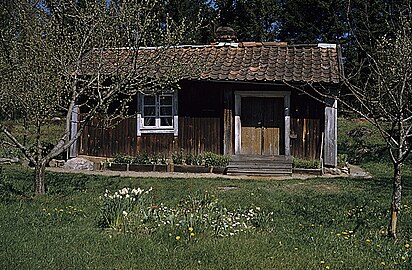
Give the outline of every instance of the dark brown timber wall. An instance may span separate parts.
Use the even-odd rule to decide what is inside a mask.
[[[137,121],[135,117],[123,120],[117,125],[111,128],[105,128],[96,120],[86,127],[82,135],[79,140],[79,154],[112,157],[118,154],[134,155],[138,153],[146,153],[170,155],[182,151],[186,153],[199,154],[208,151],[216,153],[222,153],[223,149],[223,121],[223,107],[222,103],[223,93],[222,88],[217,87],[211,88],[210,84],[206,84],[197,82],[185,82],[182,86],[182,90],[179,90],[178,111],[179,118],[178,129],[178,138],[171,134],[142,134],[142,136],[137,137]]]
[[[307,95],[293,92],[291,96],[291,110],[292,114],[291,121],[291,153],[294,157],[306,159],[319,159],[321,152],[322,136],[324,128],[324,106],[322,103]]]
[[[136,118],[130,118],[122,121],[116,126],[112,128],[104,128],[98,125],[96,121],[86,127],[79,141],[79,154],[97,156],[113,157],[118,154],[134,155],[140,152],[151,153],[155,154],[160,153],[167,155],[183,150],[188,153],[199,154],[207,151],[220,153],[221,147],[220,126],[220,118],[201,118],[179,117],[179,136],[175,137],[171,134],[143,134],[139,137],[136,136]]]

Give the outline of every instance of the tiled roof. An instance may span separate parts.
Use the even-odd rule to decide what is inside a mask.
[[[172,73],[182,77],[197,80],[251,81],[258,82],[282,82],[315,83],[319,82],[330,83],[340,83],[342,71],[339,47],[329,44],[307,45],[298,45],[288,46],[284,43],[262,43],[248,42],[244,43],[223,44],[200,46],[181,46],[164,49],[160,48],[142,48],[135,50],[126,48],[102,50],[99,56],[105,61],[100,67],[107,72],[114,72],[120,69],[129,70],[133,62],[137,67],[137,72],[141,75],[158,78]],[[84,62],[90,72],[91,61]],[[133,55],[137,55],[135,63],[131,60]]]

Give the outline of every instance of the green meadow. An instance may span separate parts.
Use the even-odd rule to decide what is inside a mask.
[[[33,170],[19,165],[3,165],[0,174],[0,269],[412,269],[412,190],[410,165],[405,165],[405,172],[401,213],[399,222],[398,239],[394,241],[386,236],[391,196],[391,165],[384,159],[374,159],[368,149],[363,156],[356,157],[361,165],[369,170],[373,177],[369,179],[351,178],[315,178],[303,180],[227,179],[184,179],[128,178],[47,172],[47,196],[33,196]],[[124,213],[123,219],[128,221],[127,226],[111,226],[101,220],[107,210],[107,193],[113,194],[124,188],[150,190],[146,202],[147,212]],[[229,233],[216,233],[213,228],[236,225],[232,219],[245,223],[244,230],[233,230]],[[342,127],[340,134],[342,143],[358,147],[359,142],[353,142]],[[175,223],[171,226],[167,216],[162,220],[157,209],[162,207],[167,208]],[[261,211],[249,220],[246,213]],[[360,123],[347,122],[348,130]],[[214,200],[204,203],[205,194]],[[371,146],[378,147],[383,143],[378,140]],[[366,149],[372,139],[366,138]],[[139,219],[148,213],[152,213],[144,219]],[[211,206],[214,201],[218,207]]]

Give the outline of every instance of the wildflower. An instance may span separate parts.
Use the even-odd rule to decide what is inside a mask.
[[[323,260],[319,263],[324,264],[326,262]]]
[[[191,234],[190,232],[190,236],[193,237],[196,235],[192,232]]]
[[[294,250],[298,250],[297,246],[296,248],[295,246]]]
[[[405,248],[409,248],[410,246],[409,242],[408,244],[407,242],[405,245]]]
[[[192,232],[194,230],[192,229],[194,228],[190,227],[187,229]]]
[[[128,214],[128,212],[124,211],[121,213],[126,217]]]
[[[400,257],[403,259],[401,260],[406,260],[406,257],[404,256]]]
[[[372,242],[372,240],[368,239],[365,241],[368,243]]]
[[[385,265],[385,262],[383,261],[379,264],[381,265]]]
[[[339,233],[337,233],[336,236],[338,236],[338,237],[342,235]]]
[[[329,267],[328,265],[324,268],[329,269],[330,269],[330,265]]]
[[[176,236],[175,238],[176,240],[180,240],[181,237],[180,236]]]

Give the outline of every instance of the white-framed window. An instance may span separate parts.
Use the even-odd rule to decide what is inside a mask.
[[[173,133],[177,136],[178,119],[177,112],[177,93],[170,93],[166,94],[148,95],[140,94],[138,99],[139,105],[138,121],[137,130],[137,135],[141,135],[143,133]]]

